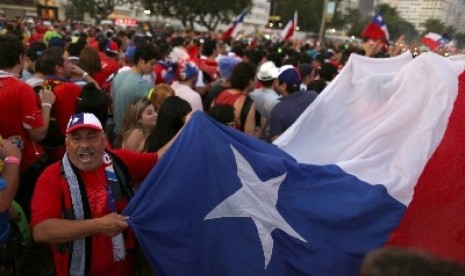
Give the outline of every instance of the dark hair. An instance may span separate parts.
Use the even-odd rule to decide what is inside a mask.
[[[67,46],[66,50],[69,54],[71,56],[79,57],[80,53],[85,46],[85,44],[73,43],[71,43]]]
[[[429,276],[443,275],[454,276],[465,275],[465,267],[461,264],[454,262],[437,258],[429,253],[407,249],[403,249],[391,247],[387,247],[376,250],[368,254],[363,261],[361,271],[361,275],[370,276],[412,276],[416,275]]]
[[[255,64],[259,64],[262,62],[263,58],[263,53],[259,50],[256,49],[252,50],[246,51],[245,55],[249,60],[251,63]]]
[[[219,105],[215,105],[208,110],[208,115],[209,115],[217,121],[224,124],[233,123],[235,119],[234,108],[233,106],[226,104],[217,104]]]
[[[86,113],[93,113],[105,127],[108,117],[108,110],[111,103],[111,98],[104,92],[96,88],[94,83],[87,83],[81,90],[80,96],[78,97],[75,108],[75,113],[85,112]]]
[[[256,67],[253,63],[240,62],[233,69],[230,81],[231,85],[231,88],[241,90],[243,90],[247,88],[250,80],[254,80],[256,71]]]
[[[320,73],[319,74],[321,79],[323,79],[327,81],[330,81],[336,76],[338,72],[338,68],[334,65],[330,63],[323,63],[320,69]]]
[[[51,75],[55,74],[55,66],[64,66],[64,60],[63,56],[64,52],[64,49],[60,47],[51,47],[46,49],[43,53],[42,58],[42,73],[46,75]]]
[[[31,61],[35,61],[42,55],[44,50],[46,49],[46,45],[42,42],[34,42],[29,46],[27,50],[26,55]]]
[[[244,55],[244,46],[242,44],[238,43],[234,45],[233,45],[231,49],[231,53],[232,52],[238,56],[241,57]]]
[[[185,42],[183,37],[177,36],[179,37],[175,37],[171,39],[171,47],[184,46]]]
[[[273,79],[269,80],[265,80],[267,81],[259,80],[258,80],[263,86],[264,87],[271,87],[275,80],[276,79]]]
[[[215,40],[207,39],[203,45],[201,51],[202,55],[207,56],[207,57],[212,55],[216,49],[216,42]]]
[[[312,74],[314,72],[314,68],[310,64],[306,63],[302,63],[298,65],[298,69],[301,76],[301,79],[303,79],[308,76]]]
[[[327,85],[325,80],[321,79],[317,79],[310,82],[307,87],[307,90],[314,91],[318,93],[318,94],[322,92]]]
[[[282,81],[278,79],[279,85],[286,84],[286,87],[287,93],[292,94],[290,93],[299,92],[300,90],[300,86],[301,82],[300,81],[291,86]]]
[[[162,57],[161,53],[155,45],[148,43],[141,43],[136,46],[136,50],[134,56],[134,64],[137,64],[140,59],[144,60],[146,62],[153,59],[160,60]]]
[[[282,54],[281,54],[277,52],[273,52],[269,54],[268,53],[267,60],[274,62],[277,67],[281,67],[283,64],[282,62],[283,58]]]
[[[192,109],[189,103],[181,98],[177,96],[170,96],[165,99],[162,103],[158,111],[158,115],[156,125],[154,130],[148,138],[148,152],[153,152],[157,151],[167,143],[170,139],[174,137],[184,124],[184,118]]]
[[[13,67],[21,62],[19,57],[24,54],[25,50],[23,43],[19,37],[11,34],[6,34],[4,35],[0,35],[0,68],[4,69],[8,69]]]
[[[102,34],[99,34],[96,38],[96,39],[98,43],[98,47],[99,51],[103,52],[108,44],[109,40]]]
[[[40,73],[44,74],[44,72],[43,59],[41,55],[36,61],[35,64],[35,68],[34,66],[35,71]]]

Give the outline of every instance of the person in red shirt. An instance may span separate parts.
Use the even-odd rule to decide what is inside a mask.
[[[106,89],[111,81],[117,73],[120,67],[119,60],[119,56],[120,46],[117,42],[122,43],[116,39],[111,39],[113,40],[101,38],[98,45],[99,47],[99,53],[101,64],[101,73],[96,76],[96,80],[102,89]]]
[[[29,215],[29,206],[35,181],[43,168],[44,151],[39,143],[45,136],[48,130],[50,110],[55,101],[55,96],[50,90],[44,90],[37,95],[31,87],[19,79],[23,68],[22,63],[24,57],[25,51],[23,44],[18,36],[8,35],[0,35],[0,119],[0,135],[4,137],[20,136],[23,142],[22,159],[20,165],[20,169],[21,175],[19,188],[15,199],[23,208],[27,215]]]
[[[45,50],[41,56],[42,62],[41,73],[46,76],[44,87],[48,87],[52,90],[56,97],[56,102],[51,111],[51,126],[47,136],[41,143],[46,149],[49,156],[49,162],[53,162],[61,159],[65,151],[64,143],[64,139],[66,128],[68,118],[74,113],[76,102],[81,92],[81,87],[69,81],[72,72],[83,77],[88,82],[94,82],[94,80],[84,71],[72,63],[68,58],[68,53],[59,47],[52,47]]]
[[[105,151],[106,138],[100,121],[92,113],[77,113],[70,118],[66,132],[66,153],[62,160],[47,167],[38,180],[32,202],[32,216],[31,223],[34,240],[51,244],[54,257],[56,275],[132,275],[134,267],[134,258],[130,253],[134,246],[134,235],[128,228],[128,218],[119,214],[127,204],[130,192],[126,184],[141,182],[171,145],[176,136],[156,153],[140,153],[123,150]]]

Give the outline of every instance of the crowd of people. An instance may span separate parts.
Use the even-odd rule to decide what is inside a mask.
[[[396,55],[402,51],[402,47],[384,47],[379,43],[367,43],[362,47],[354,45],[338,45],[296,41],[282,42],[256,38],[222,41],[218,33],[200,33],[190,30],[179,32],[139,33],[132,29],[118,30],[110,25],[92,26],[20,19],[3,23],[0,38],[0,133],[0,156],[2,160],[0,183],[0,273],[20,273],[24,275],[76,275],[104,273],[108,275],[132,275],[136,263],[141,262],[134,235],[128,227],[127,218],[118,213],[124,209],[139,184],[167,150],[193,111],[204,111],[220,123],[267,142],[277,139],[317,97],[336,76],[352,53],[380,57]],[[33,239],[31,243],[22,242],[25,248],[17,249],[15,245],[25,237],[28,230],[18,231],[17,222],[22,218],[30,222]],[[46,256],[53,256],[54,266],[47,266]],[[11,208],[13,200],[23,208]],[[51,252],[41,245],[51,245]]]

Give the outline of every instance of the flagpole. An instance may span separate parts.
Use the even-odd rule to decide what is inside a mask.
[[[295,11],[294,14],[294,29],[295,31],[298,25],[298,11]]]
[[[321,23],[320,23],[319,40],[321,44],[322,42],[324,37],[324,33],[326,20],[326,12],[328,4],[328,0],[324,0],[322,15]]]

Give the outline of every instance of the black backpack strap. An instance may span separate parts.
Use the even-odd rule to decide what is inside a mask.
[[[246,119],[252,105],[253,101],[250,97],[251,96],[247,95],[244,101],[244,103],[241,111],[240,118],[240,122],[243,129],[245,126]]]
[[[130,180],[129,173],[127,166],[125,164],[119,157],[112,153],[108,151],[105,151],[111,156],[113,164],[113,168],[118,179],[119,187],[112,187],[112,191],[116,194],[120,191],[113,191],[113,189],[120,189],[121,192],[125,197],[128,201],[134,196],[134,192],[133,187]]]

